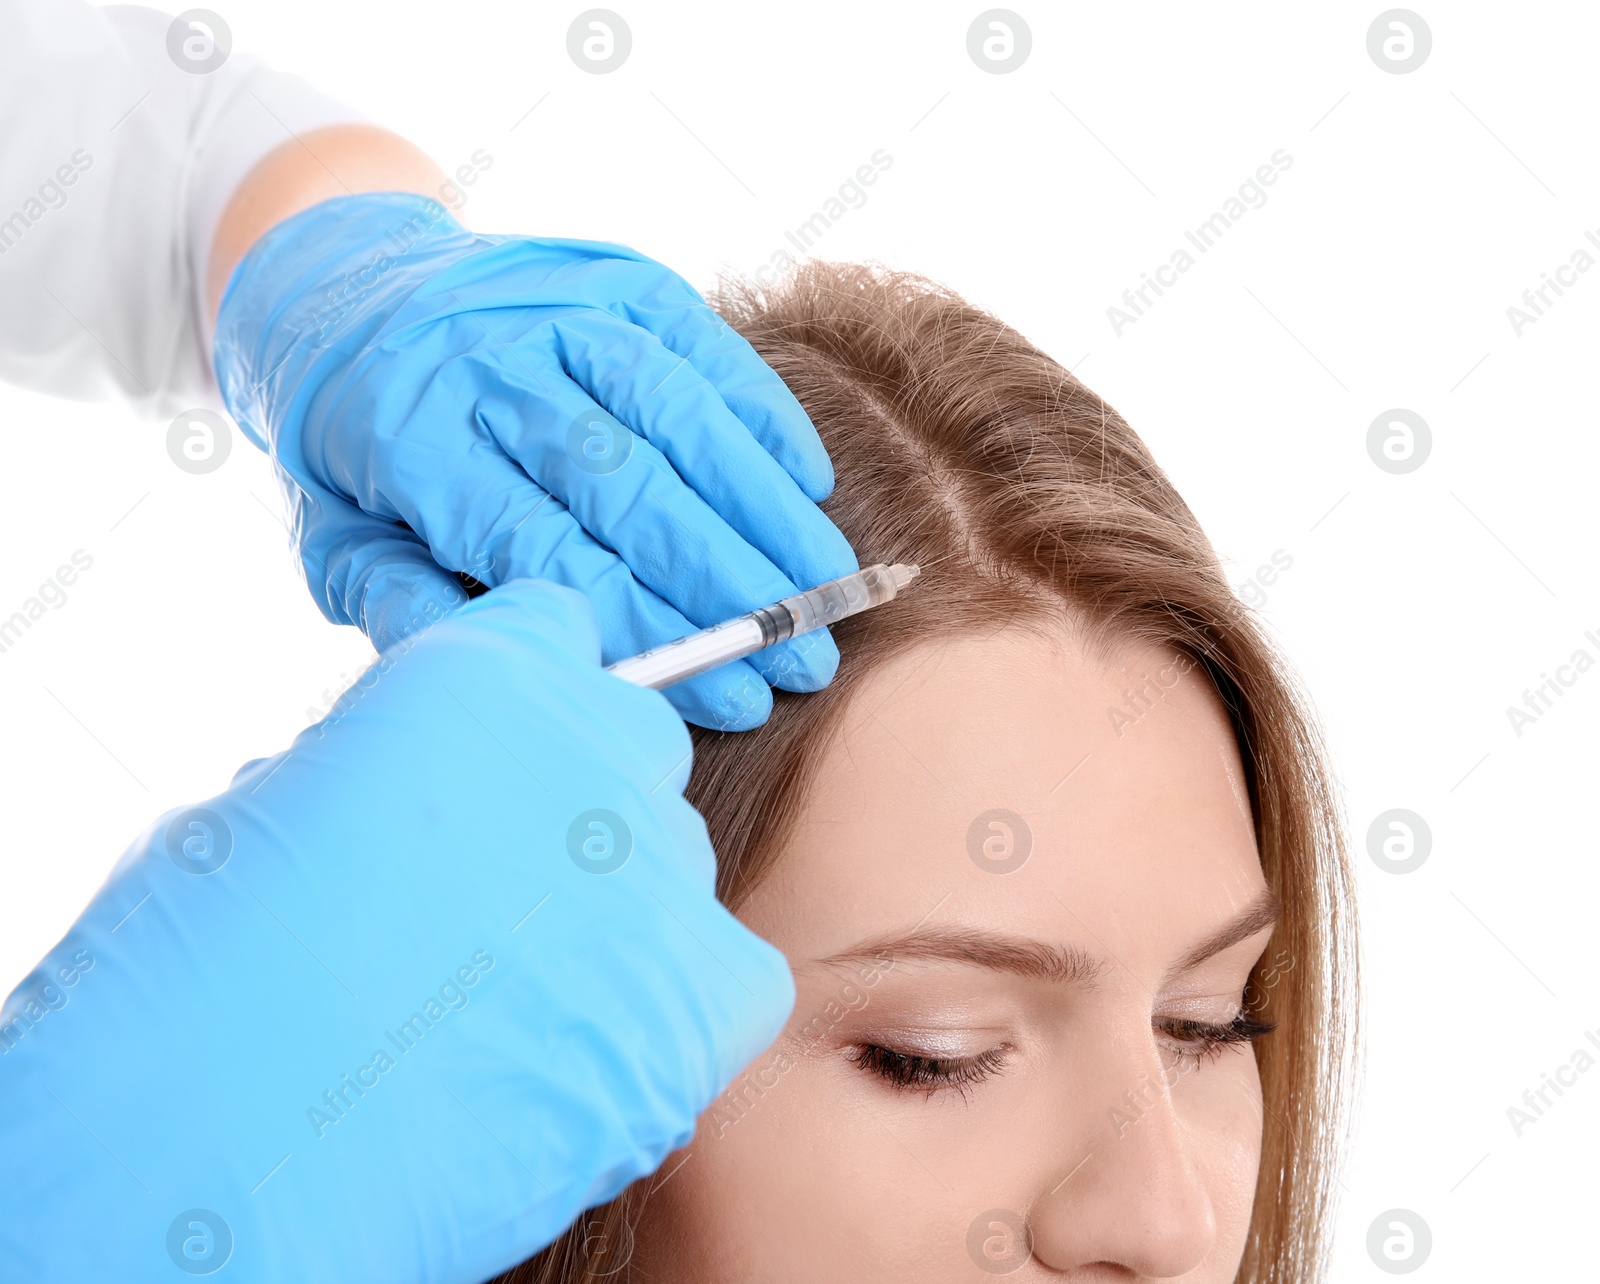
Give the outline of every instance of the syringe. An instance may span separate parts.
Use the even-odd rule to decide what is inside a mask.
[[[607,667],[608,672],[634,684],[658,690],[763,649],[889,601],[920,573],[915,564],[877,564],[615,663]]]

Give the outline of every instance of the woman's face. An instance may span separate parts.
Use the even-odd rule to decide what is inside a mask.
[[[1262,1093],[1240,999],[1276,916],[1259,864],[1241,764],[1227,718],[1202,671],[1171,653],[1128,647],[1103,663],[1066,638],[1009,632],[929,646],[879,670],[854,701],[793,838],[739,917],[788,955],[799,999],[786,1032],[701,1119],[693,1144],[666,1162],[637,1231],[633,1262],[660,1281],[972,1281],[1009,1273],[1015,1281],[1232,1280],[1243,1253],[1260,1158]]]

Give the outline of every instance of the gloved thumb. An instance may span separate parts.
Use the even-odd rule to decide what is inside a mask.
[[[335,623],[359,626],[381,653],[466,604],[469,598],[457,577],[434,561],[428,549],[412,531],[395,521],[386,521],[325,490],[296,484],[290,490],[294,521],[294,536],[309,588],[326,618]]]
[[[376,650],[383,652],[467,603],[468,595],[455,576],[436,565],[424,546],[402,543],[370,558],[350,604],[352,619],[368,636]],[[369,547],[368,555],[377,553]]]

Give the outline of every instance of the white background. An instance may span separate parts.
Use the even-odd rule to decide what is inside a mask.
[[[894,165],[816,245],[819,254],[916,270],[954,286],[1071,366],[1144,434],[1241,582],[1278,549],[1294,560],[1261,608],[1321,708],[1343,784],[1362,894],[1367,1030],[1365,1087],[1337,1228],[1336,1279],[1386,1279],[1365,1253],[1366,1228],[1383,1209],[1415,1209],[1433,1229],[1434,1253],[1417,1278],[1471,1280],[1591,1277],[1600,1066],[1516,1137],[1506,1111],[1600,1028],[1593,809],[1599,668],[1518,738],[1505,711],[1581,646],[1600,661],[1596,544],[1594,359],[1600,271],[1591,271],[1518,338],[1505,311],[1600,228],[1593,56],[1600,20],[1589,7],[1422,5],[1434,49],[1417,72],[1386,74],[1367,56],[1366,33],[1381,5],[1047,5],[1015,0],[1033,32],[1033,54],[1017,72],[988,75],[967,56],[965,35],[981,4],[615,4],[633,31],[632,57],[612,75],[586,75],[567,56],[565,34],[580,5],[235,0],[224,11],[236,43],[310,79],[421,143],[448,171],[482,148],[494,157],[464,212],[478,229],[624,240],[707,287],[721,270],[752,273],[878,148]],[[324,624],[297,577],[268,467],[241,438],[220,472],[188,476],[166,456],[163,425],[0,389],[0,616],[9,615],[77,548],[95,559],[67,600],[1,656],[0,990],[19,978],[64,931],[120,852],[158,812],[218,792],[241,762],[279,749],[371,656],[358,633]],[[1280,147],[1294,164],[1221,242],[1119,338],[1106,313]],[[1411,408],[1432,427],[1433,453],[1417,472],[1390,476],[1367,458],[1367,426],[1390,407]],[[1413,874],[1381,871],[1365,852],[1367,824],[1394,806],[1419,812],[1433,832],[1432,856]]]

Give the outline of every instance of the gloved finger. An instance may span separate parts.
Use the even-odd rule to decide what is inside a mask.
[[[564,316],[538,333],[553,345],[554,356],[573,381],[597,403],[664,454],[676,473],[735,531],[798,584],[808,588],[859,568],[848,541],[733,410],[701,369],[642,329],[593,310]],[[572,446],[588,441],[571,420],[557,419],[567,438],[550,444],[567,446],[568,460],[589,476],[601,471]],[[503,358],[499,364],[508,381],[527,387],[526,368]],[[520,424],[524,436],[537,427],[548,441],[550,424]],[[574,477],[562,496],[574,507],[569,491],[584,478]],[[547,380],[537,394],[555,396]],[[541,472],[532,475],[549,485]]]
[[[441,559],[456,565],[472,549],[472,575],[491,587],[524,577],[544,579],[582,591],[595,606],[603,641],[603,662],[609,664],[694,631],[698,627],[638,580],[619,556],[589,535],[558,499],[533,487],[517,464],[499,452],[478,451],[471,454],[470,506],[441,513],[415,507],[412,489],[394,496],[403,518]],[[711,728],[742,730],[764,723],[772,703],[764,675],[742,660],[678,684],[664,693],[684,719]],[[792,662],[764,651],[761,662],[782,679],[786,665],[805,663],[805,681],[831,677],[837,662],[837,648],[823,630],[785,645],[804,648]]]
[[[380,545],[376,540],[367,549],[368,568],[356,620],[378,651],[384,651],[468,603],[469,597],[454,574],[440,568],[422,545],[402,540]]]
[[[602,637],[602,663],[607,665],[693,632],[697,627],[635,577],[620,557],[597,542],[568,516],[563,523],[544,514],[559,503],[555,500],[521,528],[546,526],[528,536],[547,546],[539,574],[541,578],[581,590],[592,604]],[[684,719],[707,728],[736,731],[760,725],[770,714],[771,696],[768,684],[749,662],[741,659],[664,689],[663,694]],[[516,554],[495,564],[521,559]]]
[[[569,266],[554,272],[515,243],[475,253],[439,277],[434,290],[444,289],[460,309],[505,309],[508,298],[527,298],[544,308],[569,307],[595,315],[613,315],[649,333],[705,377],[757,441],[812,501],[825,500],[834,487],[834,467],[811,420],[790,390],[750,344],[708,306],[701,293],[671,269],[623,245],[589,240],[545,239],[541,246],[567,252]]]
[[[317,575],[338,612],[328,618],[360,626],[380,653],[470,603],[457,578],[434,562],[426,545],[410,530],[364,512],[328,494],[312,495],[303,491],[296,515],[308,577]],[[584,619],[554,629],[564,639],[580,642],[600,630],[594,658],[609,663],[693,631],[694,626],[631,577],[615,555],[593,543],[571,522],[580,549],[561,550],[541,568],[542,579],[580,592],[587,601],[580,613]],[[691,679],[663,693],[682,718],[703,726],[732,732],[763,724],[771,710],[770,690],[755,669],[742,660]],[[527,576],[502,576],[497,567],[485,571],[485,581],[515,589],[518,601],[529,593]],[[554,606],[541,606],[541,613],[576,607],[553,593]],[[480,597],[474,611],[489,610]]]
[[[544,380],[553,394],[541,398],[538,385],[513,387],[501,372],[484,369],[483,355],[446,363],[417,394],[409,418],[420,430],[404,435],[409,448],[384,451],[357,496],[363,506],[396,513],[426,542],[439,564],[466,571],[488,585],[526,576],[551,578],[547,563],[576,527],[587,526],[632,567],[638,579],[672,603],[694,627],[705,627],[797,591],[793,582],[735,533],[688,488],[648,443],[637,440],[639,459],[615,475],[585,473],[568,453],[564,434],[523,432],[523,422],[549,423],[553,415],[572,421],[599,412],[590,399],[565,376]],[[789,643],[762,654],[755,664],[768,680],[794,690],[815,690],[830,682],[838,661],[832,639],[818,636],[802,648]],[[427,440],[426,425],[457,422],[476,396],[478,408],[473,432],[488,448],[448,450]],[[528,471],[577,478],[576,513],[530,480]],[[502,451],[494,436],[499,425],[522,456],[520,463]],[[617,426],[632,451],[635,438]]]
[[[587,594],[547,579],[516,579],[500,585],[454,613],[423,645],[460,646],[466,671],[449,681],[453,699],[471,698],[510,749],[524,734],[535,757],[560,704],[548,686],[556,680],[581,711],[586,702],[603,704],[610,725],[622,732],[604,746],[608,766],[653,789],[681,792],[688,779],[693,747],[683,720],[659,694],[601,674],[603,626]],[[591,672],[565,670],[556,678],[538,657],[554,644]],[[705,849],[705,886],[714,878],[714,861],[702,832],[678,848],[683,854]],[[486,635],[513,646],[482,646]]]
[[[563,506],[511,459],[474,413],[474,385],[463,361],[448,361],[438,370],[405,390],[410,412],[402,423],[388,431],[383,451],[365,451],[354,438],[327,452],[331,461],[361,458],[361,467],[347,467],[338,477],[362,511],[405,524],[430,551],[435,562],[448,570],[464,572],[489,587],[514,579],[542,576],[541,564],[530,555],[514,562],[497,561],[496,549],[504,550],[517,527],[538,512],[563,512]],[[373,412],[365,397],[340,404],[330,432],[360,434],[347,421],[370,422]],[[548,382],[566,384],[558,371]]]
[[[635,578],[626,564],[613,552],[599,544],[569,517],[543,561],[540,578],[581,590],[593,608],[602,638],[601,662],[607,665],[693,632],[697,627]],[[771,693],[767,682],[748,661],[740,659],[665,689],[662,693],[685,720],[709,728],[731,731],[747,730],[764,722],[771,712]],[[546,520],[541,515],[527,526]]]
[[[593,606],[605,640],[604,662],[608,664],[696,631],[694,626],[671,606],[634,579],[626,565],[601,548],[612,564],[597,571],[598,558],[575,539],[572,548],[550,560],[547,578],[581,585]],[[771,713],[772,699],[769,684],[748,659],[729,663],[664,689],[662,693],[686,721],[715,730],[743,731],[763,724]]]
[[[393,522],[365,512],[325,490],[317,493],[301,488],[296,499],[295,524],[298,547],[313,594],[330,620],[358,625],[380,653],[465,604],[469,598],[456,576],[439,565],[418,536]]]
[[[652,306],[630,299],[619,310],[632,323],[648,331],[669,350],[687,363],[714,388],[730,411],[741,420],[758,443],[774,458],[814,502],[828,497],[834,484],[832,464],[811,420],[792,392],[749,343],[709,306]]]
[[[764,724],[770,716],[773,703],[770,686],[747,661],[737,661],[664,689],[660,692],[685,721],[708,729],[730,732],[747,731]],[[681,764],[686,770],[690,763]]]
[[[575,383],[542,393],[521,384],[514,371],[502,371],[498,388],[485,388],[479,392],[478,416],[507,451],[559,499],[581,527],[618,554],[638,580],[675,607],[697,627],[707,627],[797,592],[796,584],[741,537],[679,477],[659,451],[595,406]],[[787,642],[760,654],[751,662],[769,683],[800,691],[818,690],[832,679],[839,658],[830,638],[801,647]],[[549,528],[541,522],[554,515],[547,508],[487,546],[498,565],[523,565],[540,550]],[[607,437],[609,455],[597,463],[533,424],[548,422],[551,415]],[[766,465],[790,484],[769,459]]]

